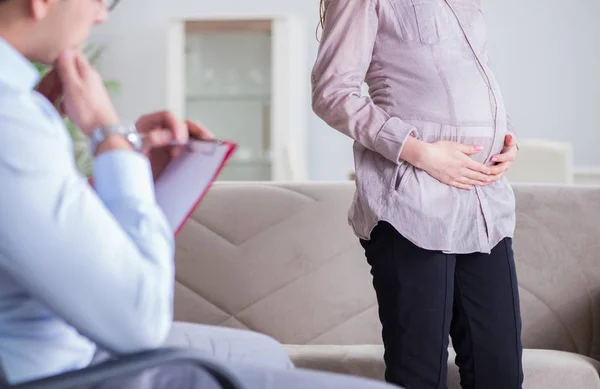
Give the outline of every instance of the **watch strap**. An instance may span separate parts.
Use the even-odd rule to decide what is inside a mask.
[[[95,128],[90,136],[90,144],[93,154],[96,154],[98,146],[106,140],[109,136],[116,135],[123,136],[136,152],[142,151],[142,138],[135,126],[131,125],[130,126],[122,125],[111,125],[109,126],[102,126]]]

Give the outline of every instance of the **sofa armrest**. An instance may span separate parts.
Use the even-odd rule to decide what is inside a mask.
[[[6,387],[12,389],[67,389],[99,383],[108,379],[138,373],[151,368],[176,363],[188,363],[196,365],[207,372],[221,385],[222,389],[246,389],[242,382],[226,367],[220,363],[209,359],[204,355],[193,349],[164,348],[156,350],[142,352],[121,357],[97,365],[51,377]]]

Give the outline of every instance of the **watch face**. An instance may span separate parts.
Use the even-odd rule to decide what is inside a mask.
[[[137,151],[141,151],[142,147],[142,138],[140,134],[136,131],[133,131],[128,133],[126,137],[127,139],[134,148]]]

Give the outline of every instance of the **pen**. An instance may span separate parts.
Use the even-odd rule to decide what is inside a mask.
[[[221,144],[224,143],[220,140],[216,139],[206,139],[190,137],[190,138],[187,142],[183,142],[176,140],[170,141],[168,145],[169,146],[184,146],[189,145],[190,141],[199,141],[209,143]]]

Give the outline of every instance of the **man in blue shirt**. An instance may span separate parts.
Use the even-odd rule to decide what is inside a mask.
[[[92,26],[105,20],[116,3],[103,0],[0,0],[0,204],[0,382],[17,383],[83,368],[98,360],[100,348],[119,355],[158,347],[163,344],[172,324],[174,269],[174,236],[154,198],[153,172],[161,169],[146,157],[150,150],[162,149],[173,140],[186,142],[189,129],[201,133],[191,122],[189,127],[166,111],[145,115],[131,127],[121,123],[99,76],[77,49],[87,38]],[[387,387],[382,384],[342,377],[291,370],[291,364],[282,347],[271,339],[261,335],[220,328],[198,326],[196,331],[206,336],[205,353],[227,361],[250,387],[323,388]],[[215,388],[203,372],[180,366],[171,366],[106,383],[102,388]],[[77,171],[72,152],[72,144],[56,106],[90,137],[94,160],[94,187]],[[38,85],[38,72],[30,60],[54,66],[54,70]]]

